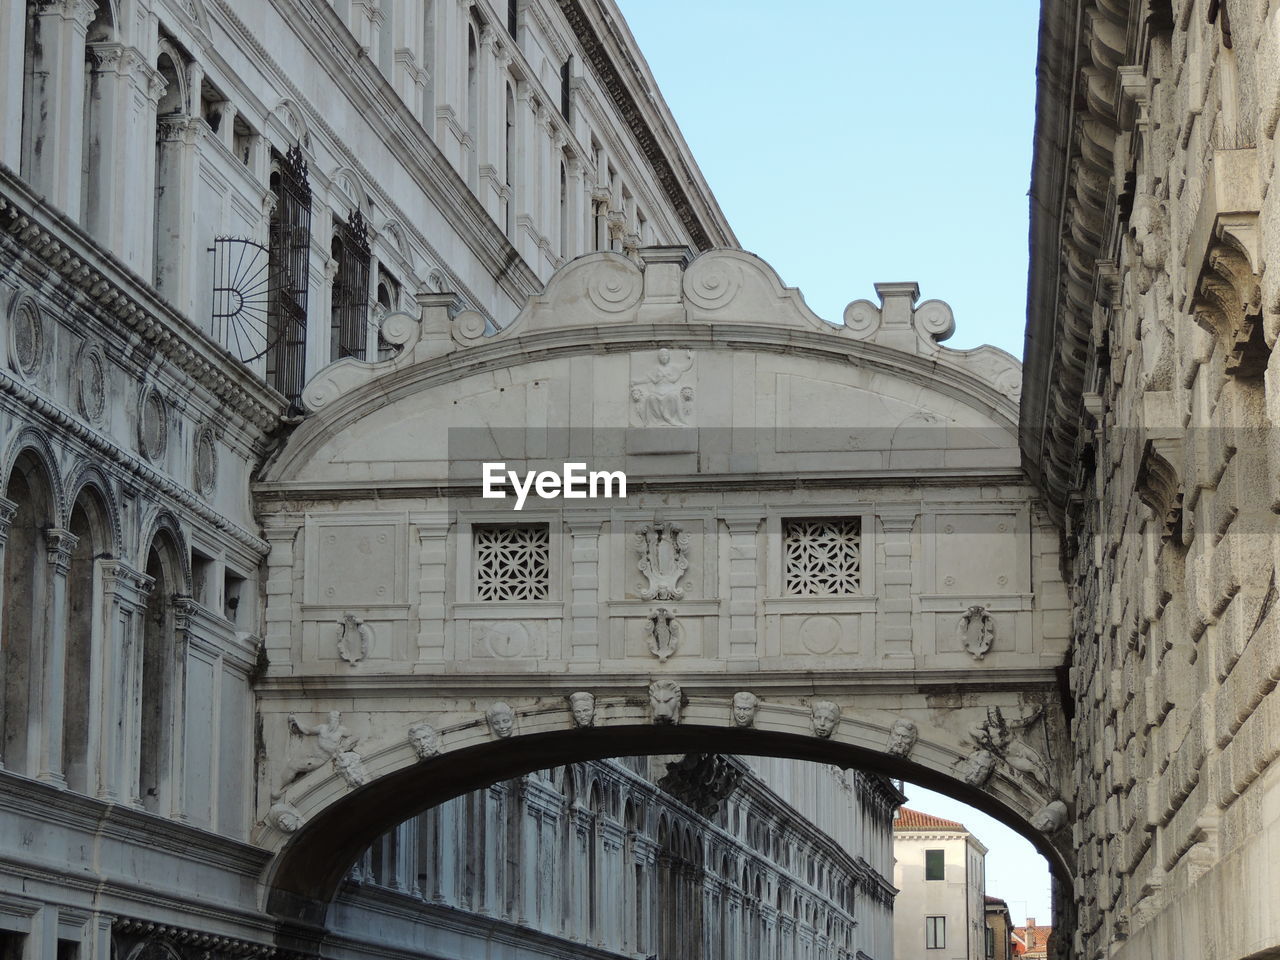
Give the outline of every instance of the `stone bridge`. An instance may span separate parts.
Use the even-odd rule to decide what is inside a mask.
[[[640,263],[606,252],[568,263],[508,328],[495,332],[446,294],[420,294],[421,316],[390,315],[382,333],[400,352],[380,364],[343,360],[323,370],[304,392],[311,413],[263,469],[254,496],[269,545],[265,653],[259,683],[258,843],[272,851],[266,906],[282,918],[318,923],[348,864],[379,834],[431,804],[500,779],[560,763],[616,755],[689,752],[786,755],[879,771],[943,790],[998,817],[1032,839],[1062,877],[1070,867],[1069,813],[1059,796],[1071,773],[1062,696],[1070,624],[1054,531],[1021,469],[1016,434],[1020,366],[991,346],[959,352],[940,345],[955,327],[950,308],[906,283],[877,284],[879,302],[854,301],[838,326],[822,321],[760,260],[743,252],[645,248]],[[626,497],[487,499],[483,464],[502,462],[505,470],[563,472],[565,463],[626,474]]]

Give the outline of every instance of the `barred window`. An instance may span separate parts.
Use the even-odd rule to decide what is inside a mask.
[[[861,523],[860,518],[812,518],[784,520],[784,592],[789,595],[806,596],[840,596],[861,594]]]
[[[475,599],[482,601],[522,601],[547,599],[549,590],[550,529],[545,525],[497,525],[473,527],[475,554]]]

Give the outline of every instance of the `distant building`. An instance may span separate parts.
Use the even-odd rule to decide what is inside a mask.
[[[903,807],[894,823],[895,883],[899,890],[894,909],[894,949],[897,960],[917,960],[922,956],[935,960],[976,960],[986,957],[985,886],[985,847],[962,824]]]
[[[988,960],[1010,960],[1014,957],[1012,935],[1013,930],[1007,901],[987,895],[984,899],[984,909],[986,933],[986,941],[984,957]]]
[[[1034,918],[1028,916],[1026,926],[1015,927],[1013,932],[1015,956],[1023,960],[1046,960],[1049,956],[1049,951],[1053,928],[1049,926],[1037,926]]]

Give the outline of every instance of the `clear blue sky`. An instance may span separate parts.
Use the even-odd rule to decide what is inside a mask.
[[[917,280],[923,299],[940,298],[953,305],[958,330],[948,345],[963,348],[991,342],[1020,357],[1025,319],[1028,203],[1033,117],[1038,4],[1028,0],[990,0],[979,7],[942,0],[907,5],[866,0],[808,0],[788,5],[762,0],[617,0],[698,163],[743,246],[771,262],[786,284],[799,287],[817,314],[838,323],[849,300],[874,297],[875,281]],[[988,848],[988,893],[1008,900],[1016,924],[1029,915],[1050,921],[1048,868],[1030,844],[996,821],[954,800],[908,785],[912,806],[965,823]]]
[[[799,287],[817,314],[837,323],[848,301],[874,297],[873,282],[917,280],[923,299],[946,299],[954,309],[958,330],[948,345],[963,348],[989,341],[1021,357],[1026,293],[1028,191],[1031,153],[1038,4],[1028,0],[990,0],[979,7],[942,0],[907,5],[866,0],[809,0],[787,5],[761,0],[617,0],[698,163],[744,248],[771,262],[786,284]]]

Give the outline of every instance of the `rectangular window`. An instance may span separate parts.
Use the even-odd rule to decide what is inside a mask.
[[[986,957],[990,960],[994,960],[995,956],[995,931],[988,926],[985,931],[986,941]]]
[[[573,57],[569,56],[562,64],[560,74],[560,106],[561,114],[566,120],[570,120],[571,106],[571,78]]]
[[[330,356],[333,361],[349,356],[362,360],[366,359],[369,312],[369,288],[371,257],[366,224],[359,209],[352,211],[345,222],[335,222],[331,251],[336,268],[331,290],[331,343]]]
[[[933,916],[925,918],[925,945],[927,949],[936,949],[945,948],[945,916]]]
[[[941,849],[932,849],[925,852],[925,879],[930,881],[937,880],[945,880],[945,852]]]
[[[861,593],[861,518],[815,518],[811,519],[791,519],[784,521],[784,593],[795,596],[838,596],[857,595]]]
[[[306,326],[309,272],[311,209],[312,197],[306,162],[298,145],[294,145],[285,155],[274,154],[270,186],[275,199],[269,222],[269,261],[268,316],[265,356],[267,382],[287,398],[293,410],[300,410],[302,389],[305,379]]]
[[[517,601],[546,600],[549,594],[550,570],[550,539],[547,524],[529,525],[477,526],[473,528],[475,583],[475,599],[481,601]]]
[[[509,34],[513,39],[517,39],[518,35],[518,0],[508,0],[507,13],[507,29]]]

